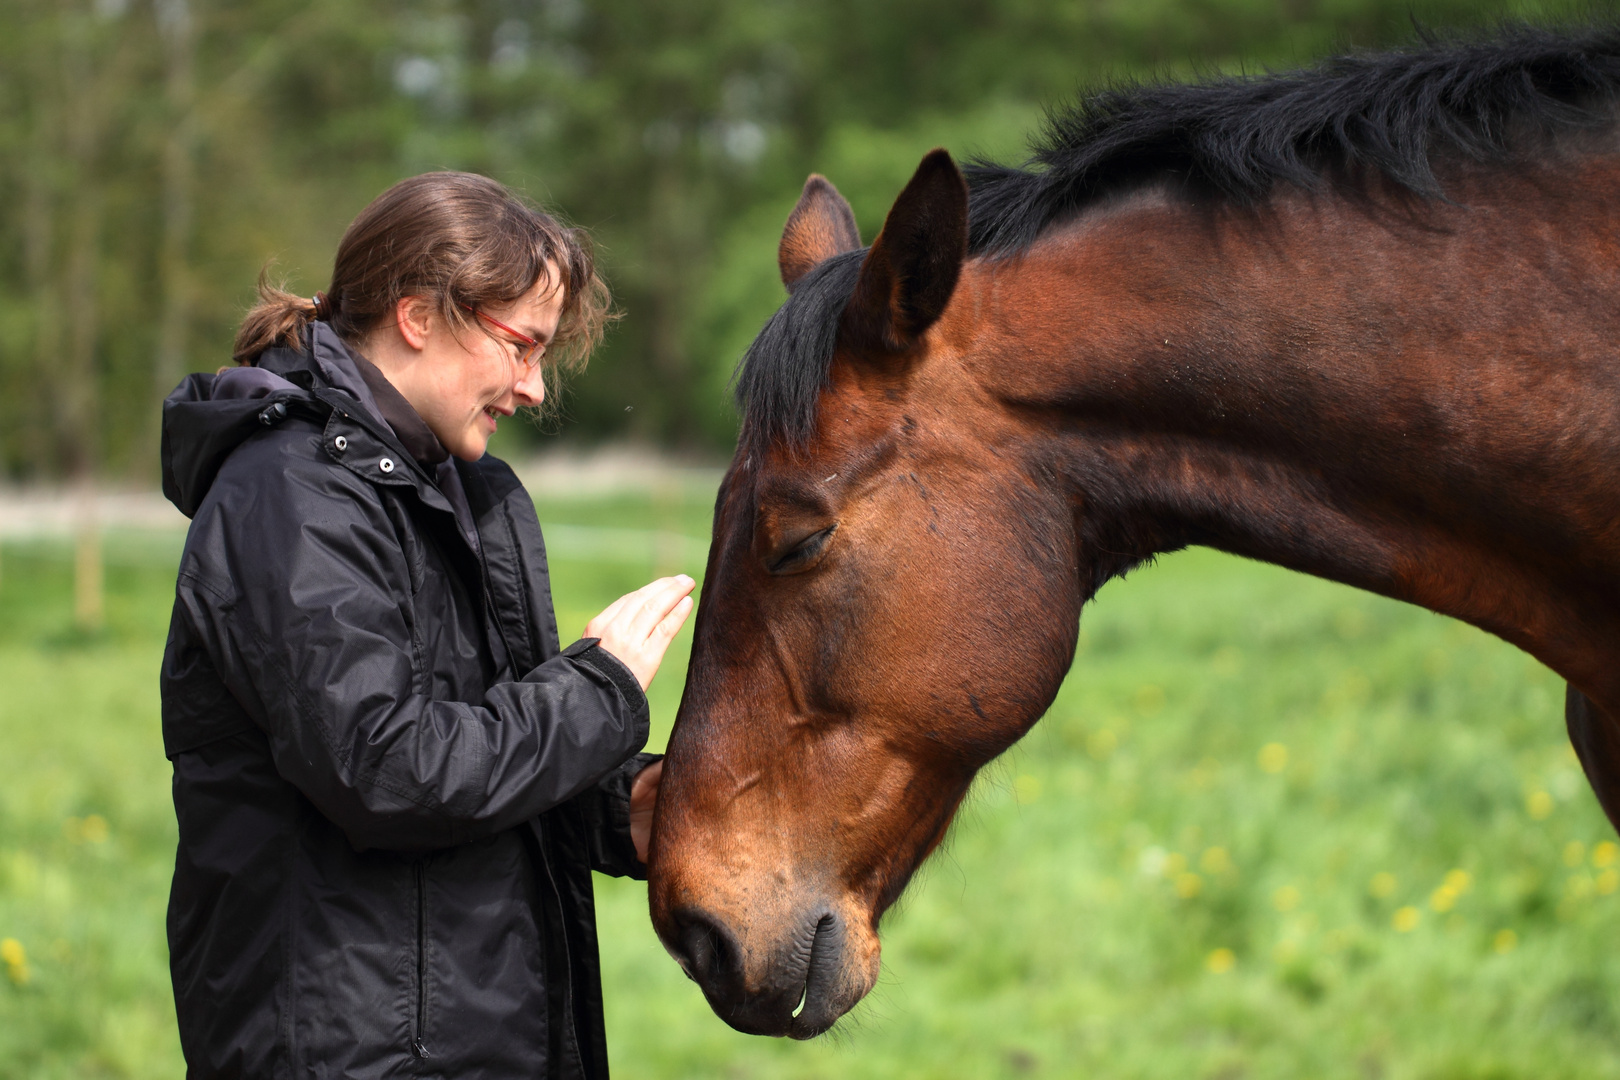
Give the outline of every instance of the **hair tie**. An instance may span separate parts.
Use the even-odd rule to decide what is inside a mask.
[[[319,321],[330,321],[332,313],[332,308],[326,293],[318,290],[312,298],[314,318]]]

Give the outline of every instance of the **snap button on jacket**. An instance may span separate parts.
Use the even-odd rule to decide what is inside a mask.
[[[560,650],[543,544],[533,505],[509,467],[491,457],[454,464],[476,536],[464,532],[445,493],[377,415],[350,353],[323,322],[311,325],[302,350],[270,349],[245,378],[190,375],[164,404],[164,491],[191,518],[162,673],[163,725],[180,836],[167,926],[182,1045],[191,1077],[606,1077],[591,872],[641,876],[628,833],[628,784],[646,763],[647,701],[629,670],[589,639]]]

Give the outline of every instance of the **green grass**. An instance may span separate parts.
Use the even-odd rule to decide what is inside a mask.
[[[600,879],[599,903],[610,1048],[619,1077],[944,1077],[1049,1076],[1493,1080],[1620,1076],[1620,964],[1609,945],[1620,923],[1620,859],[1562,734],[1562,683],[1508,645],[1428,613],[1254,564],[1195,550],[1108,586],[1085,616],[1080,657],[1049,717],[980,781],[949,842],[885,923],[884,974],[874,995],[830,1037],[809,1045],[745,1037],[726,1029],[663,953],[647,923],[644,885]],[[109,543],[108,631],[91,641],[69,634],[69,559],[53,545],[6,545],[0,567],[0,936],[23,944],[30,978],[20,986],[0,969],[0,1077],[180,1076],[161,929],[174,837],[158,724],[156,681],[177,545],[163,537],[122,536]],[[575,547],[554,553],[556,599],[565,636],[613,597],[658,572],[699,569],[680,545],[649,543],[645,557],[587,562]],[[710,507],[706,498],[544,503],[543,522],[704,536]],[[684,674],[685,634],[654,687],[655,747],[666,738]]]

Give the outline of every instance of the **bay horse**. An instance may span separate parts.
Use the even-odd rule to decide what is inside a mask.
[[[959,166],[941,149],[926,155],[865,250],[849,207],[827,180],[812,175],[782,234],[778,263],[789,294],[738,369],[743,431],[719,494],[687,685],[668,749],[650,856],[650,909],[657,933],[721,1018],[743,1032],[808,1038],[827,1030],[875,984],[879,919],[945,832],[976,771],[1026,733],[1052,702],[1075,653],[1081,607],[1103,583],[1160,554],[1198,543],[1356,586],[1461,619],[1516,644],[1568,680],[1568,731],[1604,810],[1620,821],[1620,450],[1620,30],[1518,30],[1339,59],[1303,73],[1109,89],[1056,117],[1026,167]]]

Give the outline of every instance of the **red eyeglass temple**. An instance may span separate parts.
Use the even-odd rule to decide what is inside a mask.
[[[460,304],[463,308],[477,317],[483,319],[500,330],[510,334],[524,344],[532,348],[540,344],[538,340],[528,335],[522,333],[506,325],[483,312],[465,304]]]

